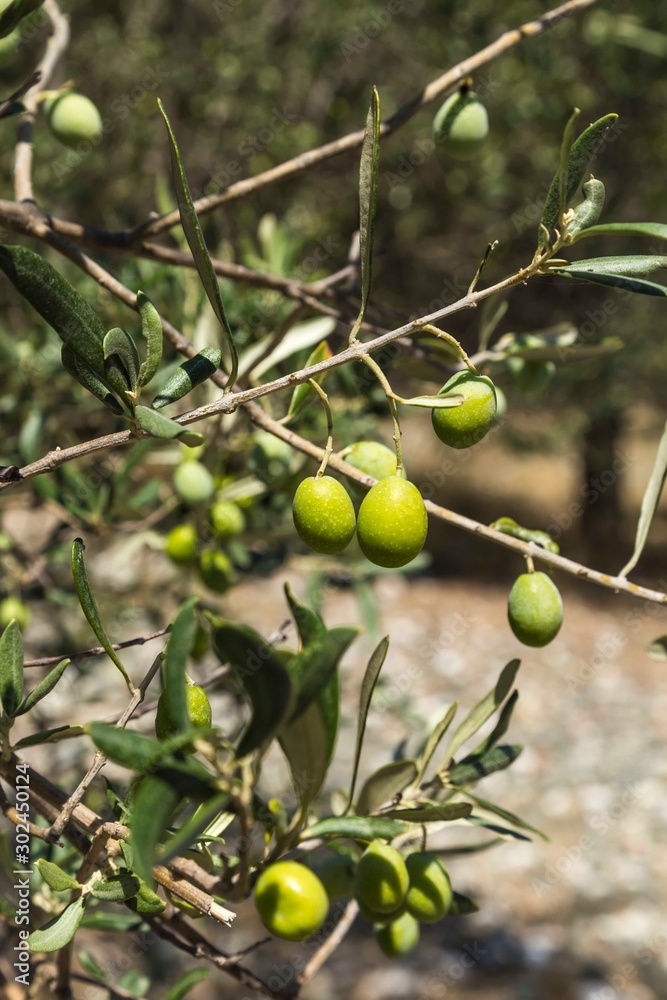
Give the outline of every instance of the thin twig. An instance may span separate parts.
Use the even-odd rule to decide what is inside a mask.
[[[101,645],[77,653],[26,660],[23,664],[23,668],[42,667],[56,664],[67,658],[74,662],[82,659],[106,655],[106,650]],[[113,644],[111,648],[116,651],[143,645],[157,638],[164,636],[169,632],[170,625],[149,635],[135,638],[118,644]]]
[[[348,903],[339,921],[331,934],[323,943],[307,963],[303,970],[297,977],[297,982],[300,988],[314,977],[333,953],[340,945],[352,926],[359,911],[356,901],[352,899]]]

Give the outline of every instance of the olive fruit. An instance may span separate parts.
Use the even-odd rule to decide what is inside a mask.
[[[320,477],[310,477],[302,481],[297,489],[293,503],[293,519],[298,534],[309,547],[320,553],[335,554],[344,550],[353,537],[355,529],[355,514],[352,502],[344,487],[336,480],[325,475]]]
[[[354,891],[356,864],[354,860],[348,856],[335,854],[331,856],[316,866],[313,870],[322,883],[331,902],[350,898]]]
[[[406,911],[405,901],[395,909],[388,913],[381,913],[370,908],[361,900],[356,900],[361,916],[372,924],[377,925],[390,923],[403,915]]]
[[[495,388],[489,377],[475,375],[467,370],[456,374],[443,386],[438,395],[462,395],[465,399],[457,406],[432,410],[432,424],[437,435],[445,444],[458,449],[467,448],[481,441],[494,424],[497,410],[497,402]]]
[[[553,640],[559,631],[563,620],[563,606],[561,596],[558,589],[549,576],[542,572],[524,573],[515,581],[510,593],[508,604],[508,619],[514,635],[524,644],[533,647],[543,647]]]
[[[32,616],[28,606],[18,598],[9,596],[0,603],[0,627],[4,629],[8,626],[11,621],[15,619],[20,629],[26,628],[29,623]]]
[[[256,882],[254,896],[255,906],[264,925],[275,936],[292,941],[301,941],[315,933],[325,921],[330,906],[327,894],[319,878],[309,869],[300,863],[292,861],[281,861],[267,867],[260,875]]]
[[[358,541],[365,556],[376,565],[391,568],[401,567],[413,560],[423,548],[428,530],[428,519],[422,496],[414,484],[398,476],[392,476],[375,484],[364,498],[359,511],[357,527]]]
[[[225,540],[243,532],[245,525],[245,518],[239,506],[231,501],[219,501],[213,504],[209,512],[209,520],[215,536],[220,540]]]
[[[381,480],[396,474],[396,455],[394,451],[381,443],[373,441],[360,441],[350,446],[350,450],[344,455],[345,461],[361,472],[376,479]]]
[[[226,554],[220,551],[208,549],[202,552],[199,559],[198,569],[201,580],[209,589],[217,593],[223,593],[230,588],[233,578],[233,566]]]
[[[267,432],[260,432],[256,435],[250,463],[251,469],[257,477],[267,484],[274,484],[286,479],[290,474],[294,461],[294,451],[285,441]]]
[[[405,862],[402,856],[394,847],[375,841],[368,846],[357,865],[354,894],[360,905],[377,914],[387,914],[397,910],[404,903],[409,886],[409,877]]]
[[[378,925],[374,928],[375,937],[377,942],[384,954],[391,958],[404,956],[413,950],[418,945],[420,934],[419,922],[407,911],[402,916],[388,924]]]
[[[99,112],[94,103],[84,95],[71,92],[65,92],[45,101],[45,109],[50,128],[58,140],[67,147],[76,149],[81,142],[98,142],[103,132],[103,123]]]
[[[210,728],[212,720],[212,711],[210,702],[204,689],[197,685],[187,685],[186,690],[186,708],[190,725],[194,728]],[[164,691],[158,700],[155,722],[155,730],[158,740],[163,741],[175,736],[179,731],[169,714],[169,712]]]
[[[544,341],[532,334],[517,335],[514,343],[510,349],[510,355],[507,359],[506,364],[513,381],[519,390],[527,394],[537,395],[544,389],[553,376],[555,369],[555,364],[551,361],[539,361],[512,355],[512,351],[517,348],[528,347],[544,347]]]
[[[191,561],[195,558],[197,547],[197,533],[193,525],[187,524],[182,524],[174,527],[166,537],[164,550],[168,557],[174,562],[178,564],[186,563]]]
[[[449,153],[456,158],[469,159],[477,155],[481,150],[488,135],[489,129],[488,115],[485,107],[474,92],[470,91],[464,93],[458,92],[447,98],[436,113],[433,124],[433,137],[438,142],[442,142]]]
[[[434,923],[443,918],[450,911],[453,895],[450,880],[446,870],[436,855],[430,852],[419,852],[408,855],[406,862],[410,883],[406,899],[407,911],[421,923]]]
[[[189,506],[194,506],[210,501],[215,491],[215,485],[213,477],[207,468],[201,463],[195,460],[189,460],[180,464],[174,472],[173,485],[175,491],[181,500]]]

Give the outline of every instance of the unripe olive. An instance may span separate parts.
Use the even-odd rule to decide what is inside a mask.
[[[204,550],[200,555],[198,567],[200,577],[203,583],[211,590],[217,593],[223,593],[228,590],[233,581],[233,565],[225,553],[215,550]]]
[[[507,361],[507,367],[517,388],[529,395],[537,395],[544,389],[551,379],[555,371],[555,364],[550,361],[535,361],[518,357],[509,357]]]
[[[318,552],[329,554],[339,553],[348,545],[354,534],[356,521],[353,504],[347,492],[339,482],[331,477],[326,475],[319,477],[310,477],[302,481],[297,489],[293,504],[293,519],[298,534],[308,546]]]
[[[357,529],[359,544],[365,556],[376,565],[392,568],[404,566],[415,558],[423,548],[428,530],[428,519],[422,496],[416,486],[399,476],[392,476],[375,484],[364,498],[359,511]]]
[[[497,402],[495,388],[488,377],[475,375],[468,371],[457,373],[443,386],[438,395],[463,395],[464,401],[458,406],[432,410],[432,424],[437,435],[445,444],[458,449],[467,448],[479,442],[488,432],[494,424],[497,410]]]
[[[323,885],[331,902],[350,898],[354,893],[356,862],[348,856],[335,854],[318,864],[313,870]]]
[[[488,115],[485,107],[474,92],[470,91],[466,93],[456,93],[449,96],[441,106],[436,114],[433,124],[433,134],[436,142],[443,142],[448,152],[456,158],[469,159],[477,155],[481,150],[488,135],[489,127]]]
[[[287,442],[267,432],[259,432],[256,436],[250,464],[253,471],[262,481],[268,484],[279,482],[289,476],[294,462],[294,452]]]
[[[4,599],[0,604],[0,628],[5,629],[14,618],[20,629],[25,629],[31,620],[32,615],[27,605],[17,597],[10,596]]]
[[[563,620],[563,606],[561,596],[556,586],[548,575],[542,572],[524,573],[515,581],[510,593],[508,604],[508,619],[513,632],[523,644],[533,647],[543,647],[553,640],[559,631]]]
[[[356,899],[357,904],[361,915],[364,919],[375,925],[385,924],[390,923],[403,915],[407,910],[405,901],[394,910],[385,914],[374,910],[368,907],[362,900]]]
[[[191,561],[196,557],[197,543],[197,532],[193,525],[187,524],[182,524],[174,527],[167,536],[165,542],[165,552],[171,560],[178,564],[183,564]]]
[[[49,124],[53,133],[63,145],[76,149],[81,141],[98,142],[101,137],[103,129],[103,123],[99,112],[94,103],[86,96],[70,92],[65,92],[45,102],[45,109]]]
[[[413,950],[419,942],[420,932],[419,922],[408,912],[390,923],[376,926],[374,931],[377,942],[384,954],[391,958],[404,956]]]
[[[410,880],[410,885],[406,899],[407,911],[421,923],[434,923],[443,918],[450,911],[453,895],[451,884],[446,870],[436,855],[430,852],[418,852],[407,856],[406,865]]]
[[[198,685],[187,685],[186,690],[186,706],[188,719],[191,726],[195,728],[210,728],[212,720],[212,711],[210,702],[204,689]],[[158,700],[155,722],[155,730],[158,740],[163,741],[178,734],[179,730],[169,713],[164,691]]]
[[[173,488],[182,501],[190,506],[194,506],[205,503],[211,499],[215,491],[214,479],[208,469],[201,463],[197,461],[185,461],[176,468],[173,477]]]
[[[404,903],[409,886],[408,872],[402,855],[392,846],[375,841],[368,846],[358,863],[355,880],[355,897],[361,905],[378,914],[386,914],[394,912]]]
[[[363,473],[376,479],[381,480],[396,474],[396,455],[394,451],[381,443],[373,441],[360,441],[350,446],[351,450],[345,455],[345,461]]]
[[[225,540],[243,532],[245,525],[245,517],[237,504],[229,501],[218,501],[210,508],[209,519],[215,536],[220,540]]]
[[[254,900],[259,915],[266,928],[277,937],[292,941],[301,941],[315,933],[325,921],[329,907],[329,900],[323,885],[315,874],[305,866],[293,861],[281,861],[267,867],[260,875],[255,886]]]

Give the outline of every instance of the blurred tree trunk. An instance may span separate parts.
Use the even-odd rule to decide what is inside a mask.
[[[588,564],[604,571],[617,570],[624,536],[619,488],[624,466],[619,454],[619,439],[622,423],[622,411],[612,398],[611,373],[609,367],[605,365],[601,370],[598,385],[599,404],[591,418],[583,443],[584,480],[586,485],[582,522]]]

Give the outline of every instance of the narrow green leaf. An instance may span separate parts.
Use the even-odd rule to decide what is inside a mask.
[[[434,728],[428,738],[418,761],[418,772],[416,778],[416,783],[421,782],[428,766],[441,740],[449,728],[458,710],[458,702],[454,702],[448,709],[443,717]]]
[[[28,946],[30,951],[44,953],[58,951],[66,946],[73,938],[82,920],[85,904],[85,897],[80,896],[72,902],[59,914],[40,928],[32,932],[27,939]]]
[[[381,126],[380,100],[377,88],[373,87],[361,152],[359,180],[360,225],[359,232],[360,249],[361,305],[360,312],[353,329],[351,337],[355,337],[363,322],[369,302],[372,280],[372,263],[378,179],[379,145]]]
[[[561,144],[559,169],[558,173],[559,185],[558,189],[559,201],[559,219],[565,213],[569,200],[567,196],[567,186],[568,164],[570,156],[572,144],[574,139],[574,133],[580,112],[580,108],[574,108],[573,112],[565,127]]]
[[[313,642],[320,640],[326,635],[327,629],[321,617],[309,606],[298,601],[288,582],[284,586],[284,591],[302,643],[305,646]]]
[[[644,279],[623,276],[616,274],[609,274],[600,272],[580,271],[569,267],[565,268],[550,268],[548,273],[619,288],[636,293],[660,297],[667,297],[667,287]]]
[[[505,699],[513,684],[520,665],[520,660],[514,659],[505,666],[494,689],[475,706],[456,729],[445,754],[445,765],[447,765],[460,747],[483,726]]]
[[[385,636],[380,642],[372,654],[367,666],[361,686],[358,717],[356,743],[352,777],[349,791],[348,808],[353,801],[357,778],[361,752],[368,714],[372,697],[378,678],[389,648],[389,636]]]
[[[459,406],[464,402],[465,398],[462,394],[455,393],[444,396],[437,395],[435,396],[423,395],[405,399],[401,397],[400,402],[404,405],[431,409],[450,408]]]
[[[21,703],[16,711],[15,715],[19,716],[27,713],[40,701],[53,690],[72,660],[65,658],[52,669]]]
[[[567,265],[567,270],[570,274],[582,272],[588,272],[631,276],[641,276],[650,274],[659,269],[667,267],[667,256],[655,255],[634,255],[621,255],[593,258],[574,261]]]
[[[145,771],[152,767],[156,761],[165,756],[164,746],[158,741],[146,735],[123,729],[109,723],[97,722],[91,722],[86,725],[86,730],[96,747],[111,760],[134,771]]]
[[[292,687],[289,674],[281,659],[269,644],[257,633],[247,626],[214,618],[212,640],[214,649],[222,664],[230,662],[235,676],[239,679],[252,705],[252,717],[238,747],[237,755],[241,757],[266,746],[277,733],[291,712],[292,704]]]
[[[65,891],[79,888],[79,884],[75,878],[66,872],[56,864],[41,857],[37,862],[36,866],[43,880],[55,891]]]
[[[598,225],[588,228],[577,234],[574,242],[593,236],[628,236],[632,235],[645,236],[654,239],[667,240],[667,224],[631,222],[629,223],[613,223]]]
[[[549,838],[536,828],[521,819],[521,818],[489,801],[481,798],[467,789],[460,789],[465,795],[477,805],[484,810],[498,816],[506,822],[520,829],[526,830],[535,834],[546,842],[549,842]],[[474,818],[471,815],[470,820]]]
[[[373,812],[386,802],[393,798],[416,780],[417,776],[417,764],[415,760],[407,759],[392,762],[381,767],[366,780],[359,795],[355,810],[358,815],[364,816]]]
[[[313,348],[336,329],[337,323],[333,317],[319,316],[294,326],[282,336],[278,343],[274,344],[275,336],[271,334],[245,350],[240,367],[240,373],[244,375],[252,375],[253,382],[260,380],[265,374],[302,351]]]
[[[323,637],[310,643],[299,653],[291,657],[285,664],[289,673],[294,693],[294,705],[290,718],[290,722],[294,721],[322,692],[337,669],[342,657],[358,634],[359,630],[355,628],[338,627],[327,631]]]
[[[667,636],[662,636],[655,640],[647,646],[647,653],[650,658],[659,662],[667,662]]]
[[[618,118],[617,114],[609,114],[598,120],[582,132],[570,148],[567,163],[567,168],[562,197],[561,196],[561,173],[560,168],[554,177],[549,190],[538,229],[538,247],[545,248],[547,241],[547,234],[551,235],[553,230],[558,224],[561,206],[567,207],[581,185],[593,157],[600,148],[609,130]]]
[[[152,405],[157,409],[170,404],[184,397],[195,387],[213,376],[220,366],[222,355],[218,348],[207,347],[193,357],[182,363],[164,385],[157,396],[153,400]]]
[[[309,705],[299,717],[281,730],[278,739],[289,765],[295,792],[299,802],[303,809],[313,800],[323,785],[330,759],[330,747],[327,729],[321,705],[316,701]]]
[[[140,887],[140,882],[137,876],[129,872],[123,872],[113,875],[109,878],[95,883],[91,891],[92,895],[100,900],[114,902],[122,902],[136,895]]]
[[[314,397],[315,391],[309,383],[305,382],[296,386],[291,399],[287,416],[289,420],[296,417]],[[323,340],[310,354],[304,366],[308,368],[332,357],[333,353],[327,341]],[[321,385],[326,375],[326,372],[314,377],[314,381]]]
[[[549,534],[540,530],[524,528],[511,518],[507,517],[502,517],[491,523],[490,527],[493,529],[517,538],[527,542],[531,542],[550,552],[559,553],[559,546],[551,538]]]
[[[118,987],[122,990],[141,1000],[149,990],[152,984],[151,978],[142,973],[139,970],[133,969],[125,973],[118,981]]]
[[[520,746],[507,745],[495,747],[485,752],[469,755],[454,766],[447,774],[442,776],[443,780],[457,786],[466,785],[480,780],[488,775],[504,769],[511,765],[524,749]]]
[[[574,238],[581,230],[593,226],[598,220],[603,210],[605,198],[605,188],[603,182],[595,178],[583,183],[584,200],[574,209],[575,217],[567,226],[568,243],[573,242]]]
[[[196,447],[204,442],[203,436],[172,420],[155,410],[138,404],[135,410],[135,416],[138,424],[144,431],[153,437],[166,440],[178,439],[188,447]]]
[[[125,901],[125,905],[135,913],[147,915],[155,915],[163,912],[166,908],[166,904],[147,884],[144,880],[140,879],[140,887],[138,893],[134,896]]]
[[[224,809],[229,800],[229,795],[226,791],[215,795],[207,801],[202,803],[195,812],[168,841],[165,850],[160,856],[161,863],[166,864],[173,858],[180,855],[195,843],[202,833],[208,828],[211,823]]]
[[[105,331],[98,316],[67,280],[39,254],[20,246],[4,245],[0,247],[0,266],[19,292],[57,333],[65,344],[85,363],[99,375],[103,374],[104,362],[102,345]]]
[[[63,344],[61,352],[62,364],[66,371],[94,396],[102,402],[117,415],[124,415],[124,410],[120,403],[111,391],[109,387],[88,365],[83,362],[75,352]]]
[[[660,500],[667,474],[667,425],[666,423],[658,448],[651,473],[643,496],[637,528],[633,553],[630,559],[618,575],[623,578],[635,567],[645,547],[652,522]]]
[[[495,727],[486,739],[481,742],[474,752],[476,754],[482,754],[492,749],[496,744],[505,734],[509,727],[513,712],[519,697],[519,692],[514,690],[502,709]]]
[[[454,916],[464,916],[479,912],[479,905],[471,898],[458,892],[454,892],[450,914]]]
[[[156,859],[157,848],[172,822],[182,798],[181,793],[170,782],[159,776],[151,775],[143,781],[137,791],[130,821],[135,867],[138,874],[152,885],[152,869]]]
[[[469,802],[457,802],[455,803],[444,803],[437,805],[419,806],[412,809],[406,808],[399,808],[387,811],[384,815],[391,819],[413,823],[446,822],[468,817],[473,809]]]
[[[102,623],[99,612],[90,584],[84,560],[84,544],[82,538],[77,538],[72,542],[71,559],[72,573],[76,590],[80,605],[89,624],[100,644],[122,675],[129,687],[131,681],[124,667],[113,648]]]
[[[226,315],[217,278],[208,252],[189,188],[186,175],[172,128],[161,101],[158,98],[158,105],[166,125],[170,142],[172,168],[181,223],[201,281],[213,310],[223,329],[230,358],[229,367],[229,388],[235,383],[238,370],[238,357],[232,333]]]
[[[105,362],[114,356],[118,357],[127,376],[129,390],[135,392],[137,387],[140,363],[138,352],[133,339],[124,329],[118,327],[110,330],[106,333],[103,343]]]
[[[85,972],[104,982],[107,978],[106,973],[92,956],[86,951],[81,950],[77,952],[77,958]]]
[[[143,919],[129,913],[119,912],[107,912],[97,909],[84,914],[80,927],[101,931],[116,933],[123,933],[138,929],[143,923]]]
[[[376,839],[391,840],[406,831],[408,827],[406,823],[398,822],[389,819],[369,817],[347,816],[325,818],[302,832],[300,836],[301,841],[313,839],[343,838],[365,842],[371,842]]]
[[[20,749],[45,743],[55,743],[67,739],[78,737],[85,734],[85,728],[81,725],[64,725],[58,727],[42,731],[21,739],[15,745],[15,749]]]
[[[16,619],[12,619],[7,626],[0,637],[0,700],[4,712],[9,718],[13,717],[21,702],[23,687],[23,642],[20,628]]]
[[[209,970],[204,968],[195,968],[185,973],[165,996],[164,1000],[181,1000],[200,982],[206,979],[209,974]]]
[[[190,597],[180,608],[175,618],[167,644],[162,669],[163,692],[166,714],[176,732],[182,732],[190,728],[186,699],[186,668],[197,630],[197,623],[195,611],[199,599]]]
[[[43,5],[44,0],[12,0],[9,4],[5,6],[0,16],[0,38],[5,38],[13,32],[23,18],[35,11]]]
[[[150,300],[142,291],[138,291],[136,299],[142,324],[142,333],[146,341],[147,348],[146,353],[146,360],[140,365],[138,380],[138,387],[140,388],[148,384],[157,372],[161,363],[163,350],[163,328],[161,319],[159,314]]]

